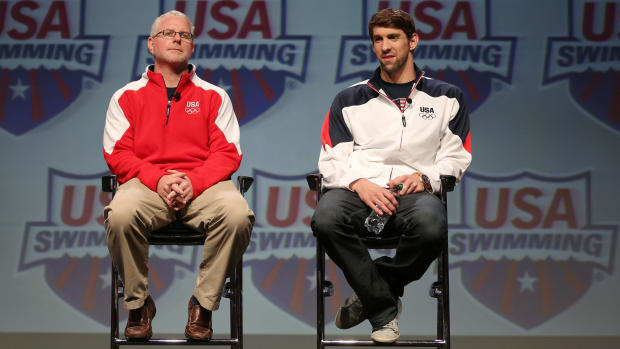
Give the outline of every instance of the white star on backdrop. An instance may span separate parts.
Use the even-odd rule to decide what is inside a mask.
[[[538,279],[530,276],[528,271],[526,271],[524,275],[516,279],[519,281],[520,285],[520,292],[529,291],[535,292],[534,291],[534,281],[535,283]]]
[[[107,273],[103,273],[105,274],[98,274],[101,285],[101,289],[111,286],[111,279],[109,274]]]
[[[12,90],[13,94],[11,99],[21,98],[22,99],[26,100],[25,92],[31,86],[27,85],[22,85],[21,79],[18,78],[16,83],[15,85],[11,85],[8,87]]]
[[[315,270],[312,275],[310,275],[306,276],[306,278],[310,283],[309,287],[309,291],[316,289],[316,270]]]
[[[221,78],[218,80],[217,86],[218,86],[223,89],[229,94],[230,94],[230,92],[229,90],[233,87],[230,85],[226,85],[223,79],[223,78],[219,77]]]

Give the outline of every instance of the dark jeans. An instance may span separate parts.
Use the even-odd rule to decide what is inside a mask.
[[[396,213],[388,222],[381,236],[400,236],[394,257],[383,256],[373,261],[367,248],[359,238],[365,236],[375,236],[364,227],[364,220],[370,213],[370,209],[359,197],[356,193],[343,189],[332,189],[324,194],[318,204],[312,219],[311,226],[314,234],[323,245],[330,258],[342,269],[346,279],[361,301],[366,315],[373,327],[380,327],[394,319],[397,313],[397,299],[403,295],[404,286],[415,280],[420,279],[431,263],[438,255],[447,233],[447,221],[445,209],[439,198],[426,192],[410,194],[399,198],[399,206]]]

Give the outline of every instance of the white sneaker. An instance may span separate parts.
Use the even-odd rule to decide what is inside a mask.
[[[386,324],[380,327],[373,328],[371,335],[371,339],[376,342],[385,343],[392,343],[396,341],[400,336],[398,328],[398,321],[400,314],[402,310],[402,304],[399,298],[396,306],[398,310],[396,317],[392,320]]]

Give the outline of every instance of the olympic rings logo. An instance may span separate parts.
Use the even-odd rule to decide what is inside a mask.
[[[187,107],[186,109],[185,107],[185,112],[190,115],[195,114],[200,112],[200,108],[191,108]]]
[[[433,113],[419,113],[419,115],[422,119],[426,120],[433,119],[437,116]]]

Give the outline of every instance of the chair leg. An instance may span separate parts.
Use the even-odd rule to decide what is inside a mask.
[[[236,304],[237,317],[237,326],[236,330],[239,341],[237,348],[239,349],[243,349],[243,263],[241,259],[237,265],[235,275],[236,273],[236,292],[235,297],[237,305]]]
[[[446,349],[450,349],[450,308],[449,295],[450,291],[449,282],[449,259],[448,252],[449,254],[447,238],[443,246],[441,255],[440,255],[442,266],[441,270],[442,274],[442,292],[441,296],[442,304],[442,316],[443,338],[446,343],[444,347]]]
[[[230,275],[225,292],[227,298],[229,298],[230,304],[230,338],[237,341],[230,344],[232,349],[243,349],[243,336],[242,323],[243,319],[242,302],[242,271],[243,266],[242,261],[240,261]]]
[[[112,262],[111,265],[111,300],[110,335],[110,349],[118,349],[119,345],[116,343],[116,339],[119,338],[119,320],[118,297],[118,273],[116,268]]]
[[[230,326],[230,338],[234,340],[234,339],[238,339],[237,326],[237,315],[238,311],[236,293],[237,295],[236,282],[236,267],[235,270],[229,275],[229,279],[226,285],[224,292],[224,297],[229,297],[230,319],[229,318]],[[231,344],[231,349],[234,349],[238,348],[237,344]]]
[[[316,243],[316,258],[317,268],[316,272],[317,294],[317,327],[317,334],[316,338],[317,342],[317,349],[324,349],[323,341],[325,338],[324,300],[325,294],[324,295],[325,252],[323,247],[317,238]]]
[[[444,340],[444,308],[443,295],[445,287],[444,288],[443,261],[443,249],[436,260],[437,264],[437,294],[435,296],[437,300],[437,320],[436,327],[437,331],[436,335],[438,340]]]
[[[242,320],[242,261],[240,261],[234,269],[229,277],[229,281],[227,284],[225,291],[225,296],[229,298],[230,308],[230,338],[237,341],[235,343],[231,343],[231,349],[243,349]]]
[[[437,259],[437,272],[438,280],[435,284],[438,286],[430,293],[437,298],[437,339],[445,341],[443,348],[450,348],[450,330],[449,297],[449,275],[448,252],[447,241],[446,241]]]

